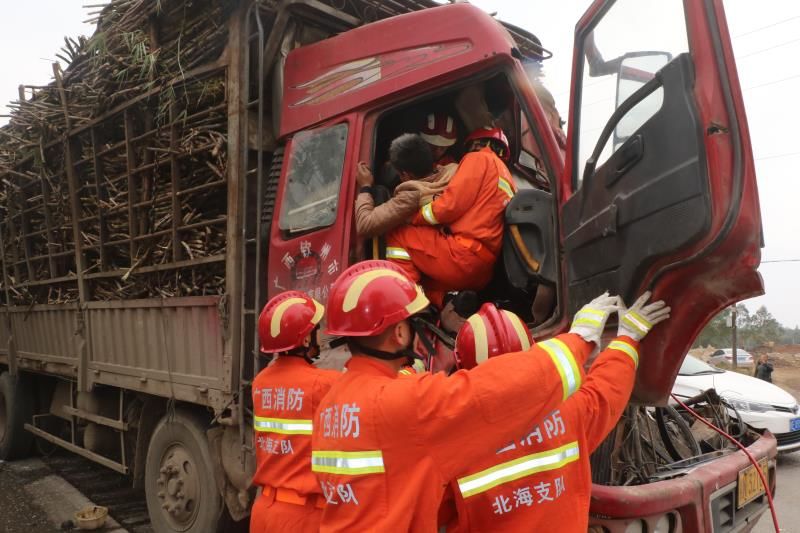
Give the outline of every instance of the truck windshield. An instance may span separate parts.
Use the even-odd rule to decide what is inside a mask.
[[[338,124],[330,127],[300,132],[293,136],[279,223],[280,230],[292,233],[304,232],[331,225],[336,219],[339,191],[342,178],[348,128],[347,124]]]

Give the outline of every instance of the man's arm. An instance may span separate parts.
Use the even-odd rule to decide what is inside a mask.
[[[581,384],[580,368],[591,352],[594,345],[573,334],[566,334],[538,344],[527,351],[492,358],[472,370],[455,372],[450,378],[441,373],[411,376],[393,381],[385,391],[383,413],[386,422],[408,440],[409,445],[431,456],[445,479],[452,478],[472,462],[484,457],[487,449],[496,449],[524,432],[577,391]]]
[[[564,410],[575,414],[574,418],[581,419],[584,430],[585,440],[588,447],[586,454],[592,453],[602,442],[617,423],[628,402],[634,385],[638,360],[638,351],[639,343],[628,337],[618,337],[599,355],[592,365],[580,390],[565,403]]]
[[[412,223],[416,225],[446,225],[459,219],[469,208],[473,206],[477,198],[490,163],[490,157],[487,153],[476,152],[466,154],[445,190],[431,202],[422,206]]]
[[[355,204],[355,216],[356,230],[359,237],[364,238],[370,238],[378,236],[408,222],[411,217],[416,213],[419,200],[419,192],[411,190],[398,193],[386,202],[375,207],[373,197],[369,192],[358,193]]]

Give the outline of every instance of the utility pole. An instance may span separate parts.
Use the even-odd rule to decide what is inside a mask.
[[[732,363],[733,369],[738,369],[737,344],[737,316],[736,303],[732,307],[731,323],[732,327]]]

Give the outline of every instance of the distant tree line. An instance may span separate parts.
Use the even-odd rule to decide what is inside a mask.
[[[737,346],[747,349],[752,349],[773,342],[777,344],[800,344],[800,327],[791,328],[784,327],[768,310],[764,305],[760,307],[752,314],[744,304],[738,304],[736,308],[737,314]],[[730,347],[732,343],[732,332],[729,323],[732,312],[731,308],[727,308],[712,319],[702,331],[694,343],[694,347],[713,346],[719,348]]]

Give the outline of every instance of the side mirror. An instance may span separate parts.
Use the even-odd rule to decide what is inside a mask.
[[[636,52],[627,54],[621,58],[617,74],[616,103],[617,108],[640,88],[654,77],[658,71],[666,65],[672,58],[670,53],[656,51],[654,52]],[[663,90],[659,89],[646,97],[621,118],[615,129],[614,136],[614,143],[615,147],[623,143],[641,126],[660,109],[663,101]]]

